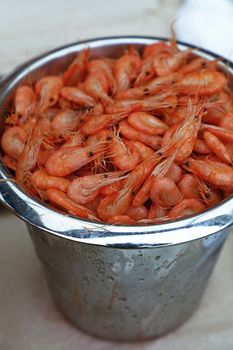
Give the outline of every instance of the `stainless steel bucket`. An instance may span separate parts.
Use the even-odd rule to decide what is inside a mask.
[[[53,297],[58,307],[73,324],[91,334],[108,339],[122,341],[135,341],[160,336],[181,324],[190,316],[197,307],[221,248],[228,234],[229,228],[232,224],[233,198],[229,199],[199,215],[158,225],[126,226],[95,223],[62,214],[48,208],[42,203],[32,198],[13,182],[9,181],[10,173],[0,163],[0,199],[11,211],[26,222],[39,257],[42,262]],[[31,61],[18,69],[3,81],[0,97],[1,112],[8,110],[14,88],[22,81],[31,82],[44,74],[52,74],[57,72],[73,58],[75,53],[88,46],[95,57],[103,54],[118,56],[127,45],[132,44],[139,47],[162,39],[147,37],[118,37],[92,40],[64,47]],[[201,49],[199,54],[210,59],[217,56]],[[3,124],[4,113],[1,114],[1,123]],[[188,45],[180,44],[182,48]],[[226,68],[231,71],[232,67]]]

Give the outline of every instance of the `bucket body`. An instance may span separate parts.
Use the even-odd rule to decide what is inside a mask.
[[[77,327],[93,335],[111,340],[124,341],[133,341],[151,338],[160,336],[183,323],[196,309],[223,244],[227,235],[227,231],[204,238],[181,244],[158,248],[124,249],[97,246],[72,241],[57,237],[29,225],[29,230],[38,256],[42,262],[51,292],[56,304],[68,320]]]

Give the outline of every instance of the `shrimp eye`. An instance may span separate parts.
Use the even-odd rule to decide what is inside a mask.
[[[150,89],[146,88],[144,89],[143,90],[144,94],[147,95],[149,94],[149,90]]]
[[[93,152],[89,152],[89,157],[91,157],[95,154]]]
[[[131,195],[135,195],[135,191],[133,191],[132,190]]]
[[[109,176],[106,174],[104,174],[103,177],[106,178]]]
[[[145,73],[146,76],[150,75],[150,73],[151,72],[147,71]]]
[[[189,165],[190,167],[190,163],[189,162],[185,162],[184,165],[188,167]]]
[[[209,193],[205,193],[205,197],[208,198],[210,198],[210,194]]]
[[[106,141],[111,141],[112,139],[109,135],[106,139]]]

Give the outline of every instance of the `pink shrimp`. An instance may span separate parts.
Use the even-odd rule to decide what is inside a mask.
[[[90,107],[94,106],[96,102],[95,102],[94,98],[86,93],[81,89],[77,87],[63,87],[60,92],[60,94],[63,98],[80,106],[85,107]]]
[[[218,139],[219,138],[210,132],[206,131],[203,133],[204,139],[207,145],[213,153],[217,155],[222,161],[228,164],[232,164],[230,155],[227,150],[227,149],[223,143]]]
[[[128,210],[126,211],[126,215],[127,215],[131,218],[136,221],[146,219],[148,216],[148,210],[143,204],[142,206],[138,206],[137,208],[130,206]]]
[[[136,113],[131,113],[128,118],[128,122],[133,128],[150,135],[163,135],[166,130],[168,129],[167,125],[158,118],[148,113],[144,112],[134,112]]]
[[[153,202],[162,207],[168,208],[178,204],[181,200],[182,199],[182,195],[180,191],[176,185],[174,181],[169,178],[163,177],[165,178],[158,179],[154,179],[154,180],[151,185],[150,193],[150,197]]]
[[[154,58],[153,65],[155,71],[158,76],[163,76],[179,70],[179,68],[183,65],[190,55],[192,53],[193,49],[188,49],[186,50],[177,52],[172,55],[162,54],[164,55],[157,56]]]
[[[16,89],[15,100],[14,102],[15,106],[15,111],[16,115],[19,119],[18,124],[20,125],[24,123],[28,118],[31,114],[32,115],[35,109],[35,95],[33,91],[29,86],[23,85]]]
[[[45,171],[41,170],[37,170],[32,174],[31,179],[32,183],[36,189],[45,190],[46,190],[50,188],[59,190],[63,192],[66,192],[70,183],[70,181],[69,180],[64,178],[51,176],[46,173]]]
[[[146,217],[150,220],[152,220],[162,218],[166,216],[168,211],[166,208],[163,208],[159,206],[153,202],[152,202],[150,206],[149,212],[148,213],[148,217]]]
[[[140,57],[139,55],[134,53],[127,53],[119,58],[116,62],[115,67],[115,76],[117,87],[117,92],[122,91],[128,89],[133,78],[135,78],[137,74],[141,64]]]
[[[108,81],[105,74],[101,71],[94,71],[88,75],[85,81],[84,86],[85,91],[90,95],[97,101],[102,101],[106,103],[111,103],[112,99],[108,96],[109,88]]]
[[[194,147],[194,152],[196,152],[202,154],[210,154],[211,152],[211,151],[207,144],[204,140],[200,139],[196,139],[196,141]]]
[[[165,141],[168,137],[171,137],[167,145],[168,154],[172,152],[173,154],[175,151],[175,159],[178,163],[190,156],[194,148],[197,136],[201,125],[201,120],[203,112],[202,108],[198,112],[194,109],[195,110],[191,111],[184,121],[173,127],[168,130],[169,136],[165,133],[164,138]]]
[[[161,162],[156,166],[154,168],[152,172],[148,178],[145,181],[135,196],[132,203],[133,207],[137,207],[143,204],[150,198],[150,194],[151,188],[155,180],[158,179],[163,178],[166,174],[170,168],[173,163],[174,157],[175,156],[173,156],[166,159]]]
[[[3,134],[1,140],[1,145],[4,152],[10,157],[16,159],[19,157],[23,150],[25,145],[26,139],[26,134],[25,132],[22,128],[15,126],[6,130]]]
[[[150,157],[154,154],[154,150],[151,148],[147,146],[143,143],[138,141],[131,141],[132,144],[136,147],[140,154],[141,155],[141,159],[144,160],[145,160]]]
[[[224,141],[231,142],[233,142],[233,136],[232,131],[228,130],[224,128],[213,125],[206,124],[202,124],[201,128],[210,132],[219,138]]]
[[[25,145],[23,150],[19,156],[15,176],[17,182],[22,185],[29,186],[30,189],[30,184],[28,181],[29,176],[30,178],[30,173],[33,169],[37,163],[37,159],[40,147],[46,134],[44,126],[44,120],[42,119],[35,123],[34,127],[30,132],[28,139]]]
[[[107,127],[115,125],[128,116],[128,113],[117,113],[115,114],[102,114],[97,116],[95,115],[91,116],[86,122],[84,122],[81,129],[85,134],[90,135],[94,134]]]
[[[181,218],[182,217],[196,214],[206,209],[205,205],[199,200],[197,199],[183,199],[183,200],[171,209],[168,214],[168,217],[171,219]]]
[[[161,140],[160,136],[156,136],[146,134],[135,129],[130,126],[128,122],[123,120],[123,121],[120,122],[120,126],[119,129],[121,134],[128,139],[134,141],[138,141],[144,143],[144,144],[156,149],[159,147]]]
[[[233,131],[233,112],[230,112],[223,116],[224,117],[220,120],[219,125],[219,127],[223,128],[229,131]]]
[[[69,66],[67,70],[64,72],[63,77],[63,82],[65,86],[75,86],[83,80],[85,76],[86,71],[86,67],[89,57],[89,49],[84,49],[84,50],[80,52],[74,60]]]
[[[7,155],[4,155],[2,160],[4,165],[8,168],[14,171],[16,171],[17,165],[17,160]]]
[[[215,94],[221,91],[227,84],[227,80],[225,76],[221,73],[217,71],[206,70],[199,72],[192,72],[183,76],[178,83],[178,88],[181,93],[190,95],[191,94],[202,96],[207,96]]]
[[[109,150],[110,152],[109,154],[112,160],[112,163],[118,168],[122,170],[130,170],[135,168],[139,163],[141,159],[140,154],[135,146],[129,141],[124,141],[122,140],[118,137],[114,137],[114,139],[110,146]]]
[[[67,196],[76,203],[85,204],[93,200],[96,196],[100,194],[101,188],[109,184],[113,184],[113,183],[118,181],[126,177],[122,176],[124,172],[112,172],[108,173],[105,173],[79,177],[73,180],[69,186],[67,192]]]
[[[197,179],[194,175],[190,174],[184,174],[181,179],[177,184],[180,191],[183,196],[183,198],[191,199],[193,198],[200,199],[199,189],[199,185]]]
[[[76,111],[68,110],[63,110],[54,116],[51,123],[51,130],[53,134],[57,137],[61,136],[67,133],[67,132],[77,130],[77,129],[80,125],[80,120],[82,116],[82,113]]]
[[[108,222],[114,224],[132,224],[136,222],[136,221],[132,219],[132,218],[127,215],[116,215],[108,219]]]
[[[111,66],[109,63],[109,61],[105,59],[93,59],[88,63],[87,68],[88,73],[99,72],[103,72],[105,75],[107,79],[110,90],[112,94],[115,94],[116,90],[116,82],[114,77],[113,74]]]
[[[102,143],[84,147],[77,145],[79,146],[64,147],[59,149],[52,154],[49,158],[47,162],[45,167],[48,174],[54,176],[66,176],[81,168],[83,166],[89,163],[101,155],[106,148],[106,144]]]
[[[91,210],[87,209],[87,208],[80,204],[78,204],[69,199],[65,193],[56,189],[48,189],[46,192],[49,201],[53,203],[56,207],[59,207],[66,210],[67,211],[71,214],[84,218],[86,218],[92,220],[98,221],[98,219]]]
[[[183,163],[183,167],[187,170],[193,173],[202,179],[214,185],[219,186],[230,186],[233,182],[233,170],[230,166],[220,162],[214,161],[208,159],[204,160],[197,160],[190,158],[189,158]]]
[[[125,186],[118,192],[105,197],[99,204],[97,211],[99,217],[103,220],[107,220],[112,216],[125,214],[129,208],[133,200],[134,193],[140,188],[141,185],[149,175],[159,161],[159,157],[156,154],[146,160],[142,162],[134,169],[129,174]]]
[[[40,100],[40,107],[41,111],[43,111],[49,107],[50,107],[56,104],[58,100],[60,91],[63,85],[62,79],[60,77],[54,76],[47,76],[38,80],[35,86],[35,91],[38,96],[39,96]]]
[[[166,174],[166,177],[169,178],[175,182],[175,183],[179,182],[182,176],[182,171],[181,167],[174,162],[173,162],[169,169],[168,170]]]

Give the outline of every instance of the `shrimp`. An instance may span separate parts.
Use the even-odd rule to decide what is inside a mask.
[[[105,75],[107,79],[109,88],[112,94],[115,94],[116,90],[116,83],[115,79],[113,75],[112,69],[108,61],[103,59],[92,59],[87,65],[87,69],[88,73],[101,72],[103,72]]]
[[[134,193],[140,188],[141,185],[149,175],[159,161],[158,155],[156,154],[146,160],[142,162],[134,169],[129,173],[126,184],[124,186],[118,193],[114,193],[105,197],[99,204],[97,208],[97,213],[101,220],[107,220],[113,216],[125,214],[129,208],[133,200]]]
[[[136,221],[132,219],[132,218],[127,215],[116,215],[108,219],[109,224],[110,223],[117,224],[131,224],[136,222]]]
[[[117,192],[123,187],[123,180],[119,180],[111,184],[107,185],[103,187],[101,187],[100,192],[103,196],[107,196]]]
[[[178,204],[181,200],[182,199],[182,195],[179,189],[176,185],[174,181],[169,178],[163,177],[165,178],[158,179],[154,179],[154,180],[151,185],[150,193],[150,197],[152,201],[161,207],[165,207],[166,208],[171,207]]]
[[[95,102],[94,98],[86,93],[81,89],[76,87],[63,87],[60,92],[60,94],[63,98],[80,106],[85,107],[90,107],[94,106],[96,102]]]
[[[3,134],[1,140],[1,145],[4,152],[10,157],[16,159],[19,157],[23,150],[26,142],[26,134],[24,130],[20,127],[15,126],[6,130]]]
[[[145,203],[146,201],[150,199],[150,191],[152,184],[154,180],[155,179],[151,176],[147,178],[147,179],[142,186],[135,196],[132,202],[132,206],[135,208],[139,207]]]
[[[174,162],[173,162],[170,167],[166,173],[166,177],[171,179],[172,180],[176,183],[179,182],[182,176],[182,168]]]
[[[143,56],[142,56],[144,59],[148,57],[154,57],[166,54],[170,55],[176,53],[176,50],[171,46],[164,42],[158,42],[146,46],[144,50],[143,51]]]
[[[172,55],[162,54],[164,55],[157,56],[154,58],[153,65],[155,71],[158,76],[163,76],[179,70],[179,69],[185,62],[189,57],[193,50],[194,49],[188,49],[186,50],[177,52]]]
[[[192,198],[196,199],[200,199],[199,189],[199,185],[197,179],[194,175],[190,174],[184,174],[181,179],[177,184],[180,191],[183,197],[183,198],[192,199]]]
[[[141,206],[139,206],[136,208],[132,206],[131,205],[127,211],[126,210],[126,215],[127,215],[131,218],[136,221],[146,219],[148,216],[148,209],[143,205]]]
[[[213,95],[221,91],[227,84],[227,80],[225,76],[221,73],[217,71],[206,70],[200,72],[196,71],[185,75],[178,81],[178,88],[181,93],[190,95],[193,94],[201,96],[208,96]]]
[[[114,172],[110,173],[104,173],[80,177],[73,180],[69,186],[67,192],[67,196],[76,203],[85,204],[93,200],[96,196],[100,194],[101,188],[109,184],[113,184],[113,183],[125,178],[122,172]]]
[[[182,217],[196,214],[205,210],[206,208],[205,206],[200,200],[196,199],[183,199],[180,203],[175,206],[169,211],[168,216],[171,219],[181,218]]]
[[[139,152],[135,146],[129,141],[124,141],[122,140],[118,137],[114,137],[114,139],[110,146],[109,150],[110,152],[109,154],[111,158],[114,165],[118,168],[122,170],[130,170],[135,168],[139,163],[141,159],[140,153]]]
[[[58,100],[60,91],[63,85],[62,79],[60,77],[54,76],[47,76],[38,80],[35,86],[35,91],[37,96],[38,95],[40,99],[40,104],[39,104],[41,111],[43,111],[52,106],[56,104]]]
[[[128,122],[133,128],[150,135],[163,135],[166,130],[168,129],[167,125],[158,118],[148,113],[144,112],[134,112],[136,113],[131,113],[128,118]]]
[[[155,167],[150,175],[143,184],[142,186],[135,196],[132,203],[133,207],[137,207],[145,203],[150,197],[150,193],[151,187],[153,183],[156,179],[162,178],[168,171],[173,163],[174,157],[175,156],[173,156],[166,159],[160,163]]]
[[[97,116],[95,115],[91,116],[87,121],[83,123],[81,129],[85,134],[90,135],[94,134],[107,127],[115,125],[128,116],[128,113],[115,113],[113,114],[102,114]]]
[[[211,187],[208,185],[202,180],[198,178],[197,177],[197,181],[199,189],[199,193],[202,200],[205,204],[208,207],[212,206],[218,203],[222,200],[222,196],[220,191]]]
[[[184,74],[188,74],[194,72],[192,71],[197,71],[201,69],[205,69],[208,65],[209,62],[205,59],[201,57],[200,58],[196,58],[184,66],[180,69],[179,68],[179,73]],[[216,66],[216,63],[215,64]]]
[[[37,159],[40,147],[41,146],[45,136],[44,121],[43,119],[36,122],[33,128],[30,133],[27,141],[22,152],[19,156],[15,176],[17,182],[22,185],[30,186],[28,179],[30,176],[30,172],[35,166],[37,162]]]
[[[180,162],[190,156],[194,148],[196,140],[201,124],[201,118],[204,110],[200,109],[197,113],[195,109],[191,111],[184,121],[174,126],[173,131],[172,128],[168,130],[168,134],[172,133],[171,134],[171,138],[167,145],[168,153],[175,153],[175,161]],[[165,133],[164,137],[165,141],[169,136]],[[170,144],[170,149],[169,147]]]
[[[19,126],[25,122],[27,120],[30,115],[32,115],[35,109],[35,95],[33,91],[29,86],[23,85],[16,89],[15,100],[14,99],[15,111],[16,115],[19,119],[18,124]]]
[[[75,203],[67,197],[67,195],[63,192],[56,189],[51,188],[46,191],[47,196],[49,201],[53,203],[56,206],[66,210],[67,211],[71,214],[84,218],[86,218],[92,220],[99,221],[92,211],[83,206],[83,205]]]
[[[74,60],[69,66],[68,69],[64,72],[63,77],[63,84],[66,86],[75,86],[83,80],[85,76],[87,63],[89,58],[89,49],[84,49],[84,50],[80,52]]]
[[[95,144],[90,146],[83,147],[79,145],[78,146],[64,147],[59,149],[52,154],[47,161],[45,166],[46,170],[49,175],[61,177],[66,176],[81,168],[83,166],[91,162],[102,154],[106,148],[106,146],[103,142],[99,144]]]
[[[223,143],[218,139],[219,138],[210,132],[206,131],[203,133],[204,139],[207,145],[213,153],[217,155],[222,161],[228,164],[232,164],[230,155],[227,150],[227,149]]]
[[[160,136],[155,135],[149,135],[139,131],[130,126],[128,122],[123,120],[120,123],[119,129],[121,134],[128,139],[134,141],[138,141],[143,143],[146,145],[156,149],[159,147],[161,140]]]
[[[168,209],[164,208],[163,208],[159,206],[153,202],[152,202],[150,206],[150,208],[149,210],[147,219],[152,220],[165,217],[167,215],[168,211]]]
[[[216,186],[230,186],[233,182],[233,170],[230,166],[223,163],[206,159],[207,160],[197,160],[190,158],[188,158],[183,164],[183,168],[193,173],[202,179]]]
[[[141,142],[137,141],[131,141],[131,145],[132,144],[136,147],[139,152],[141,156],[141,159],[144,160],[145,160],[150,157],[154,154],[154,150],[151,148],[145,145]]]
[[[17,165],[17,160],[7,155],[4,155],[2,161],[3,159],[3,164],[8,168],[14,171],[16,171]]]
[[[131,83],[132,79],[135,78],[140,68],[141,62],[139,55],[134,53],[126,53],[126,54],[122,56],[116,61],[115,68],[115,76],[117,88],[117,92],[125,90],[129,88]]]
[[[211,152],[211,151],[207,144],[204,140],[200,139],[196,139],[196,141],[194,147],[194,152],[196,152],[202,154],[210,154]]]
[[[233,112],[230,112],[225,115],[224,116],[220,121],[219,123],[219,127],[220,127],[229,131],[233,131]]]
[[[201,125],[202,129],[203,129],[210,132],[216,136],[224,141],[231,142],[233,142],[233,135],[231,131],[224,128],[213,125],[205,124],[203,124]]]
[[[33,185],[36,189],[43,190],[52,189],[56,189],[63,192],[66,192],[70,183],[70,181],[69,180],[64,178],[51,176],[46,173],[45,171],[41,170],[37,170],[32,174],[31,179]]]
[[[97,101],[102,101],[106,103],[110,103],[113,101],[112,100],[108,95],[109,88],[108,81],[105,74],[103,72],[99,71],[95,71],[95,72],[90,73],[84,83],[84,90],[90,95]]]
[[[53,134],[57,137],[59,137],[67,133],[67,132],[77,130],[81,123],[80,124],[81,121],[82,113],[76,111],[68,110],[64,110],[55,115],[52,120],[51,125],[51,130]]]

